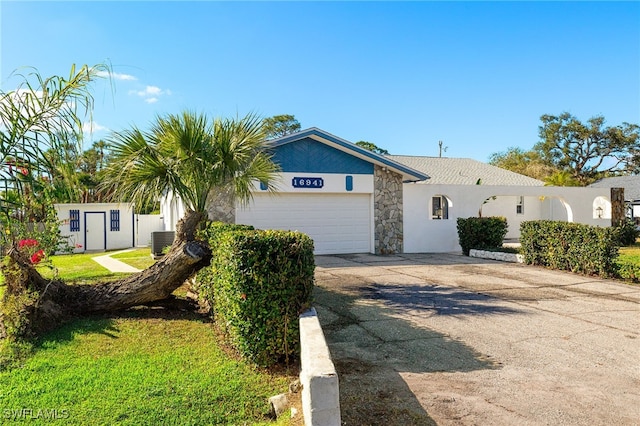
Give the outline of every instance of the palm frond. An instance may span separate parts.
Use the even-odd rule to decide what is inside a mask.
[[[267,147],[261,119],[253,114],[240,119],[217,119],[212,121],[202,114],[186,111],[181,114],[158,117],[149,132],[144,133],[136,129],[115,133],[111,141],[112,163],[106,170],[106,184],[117,189],[116,193],[130,201],[143,204],[154,201],[169,191],[179,197],[190,210],[205,212],[216,190],[232,187],[236,197],[241,201],[249,201],[255,181],[269,182],[278,169],[266,151]]]

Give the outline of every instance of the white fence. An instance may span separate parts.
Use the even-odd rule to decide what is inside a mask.
[[[135,221],[135,247],[146,247],[151,245],[151,233],[157,231],[163,231],[164,229],[163,215],[141,214],[136,214],[134,219]]]

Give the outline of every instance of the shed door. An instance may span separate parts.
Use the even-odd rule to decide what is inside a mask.
[[[276,195],[262,194],[255,194],[253,202],[246,209],[238,208],[236,212],[236,223],[252,225],[259,229],[276,229],[300,231],[310,236],[314,241],[315,254],[371,253],[372,236],[371,225],[372,218],[370,194],[297,194],[281,193]]]
[[[89,251],[98,250],[106,250],[106,212],[85,212],[85,250]]]

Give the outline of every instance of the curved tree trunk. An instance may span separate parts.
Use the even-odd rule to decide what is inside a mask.
[[[198,224],[204,219],[204,213],[189,212],[177,224],[176,237],[168,253],[160,260],[147,269],[117,281],[88,285],[68,285],[60,280],[49,280],[42,277],[26,256],[13,248],[9,255],[20,272],[20,284],[7,287],[6,292],[16,294],[32,289],[39,293],[39,299],[27,312],[31,326],[34,331],[50,328],[66,318],[80,314],[95,312],[115,311],[159,301],[168,298],[171,293],[202,268],[209,265],[211,258],[211,251],[206,243],[194,240]],[[0,323],[0,338],[4,327]]]

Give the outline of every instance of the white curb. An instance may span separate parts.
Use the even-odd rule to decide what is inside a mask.
[[[302,387],[302,404],[305,426],[341,426],[338,376],[330,356],[323,332],[318,319],[316,310],[312,308],[300,316],[301,367],[300,380]]]

